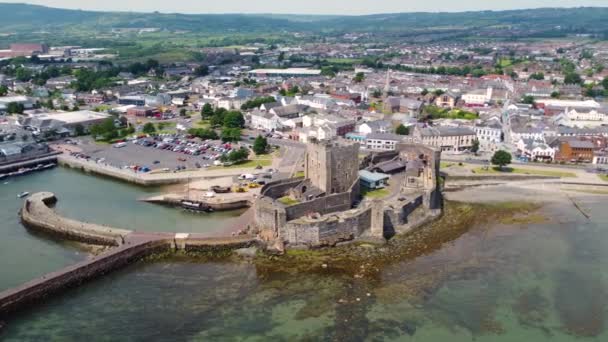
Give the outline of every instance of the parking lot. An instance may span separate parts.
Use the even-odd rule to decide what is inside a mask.
[[[245,144],[225,144],[220,141],[202,141],[198,139],[187,139],[183,137],[167,136],[153,138],[144,138],[132,141],[127,141],[123,144],[117,145],[100,145],[88,140],[81,141],[77,146],[81,153],[101,163],[120,168],[137,166],[146,167],[153,170],[160,169],[176,170],[180,168],[194,169],[213,166],[215,161],[219,159],[222,153],[228,153],[234,148],[239,148]]]

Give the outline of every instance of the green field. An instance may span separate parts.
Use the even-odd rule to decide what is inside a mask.
[[[608,182],[608,175],[606,174],[601,174],[597,176],[599,177],[599,178],[604,181]]]
[[[228,166],[214,166],[209,168],[210,170],[225,169],[249,168],[254,168],[259,165],[259,166],[266,167],[271,165],[273,160],[269,159],[256,159],[254,160],[248,160],[240,163],[236,163]]]
[[[362,62],[363,60],[364,59],[352,58],[330,58],[326,60],[328,61],[327,62],[334,64],[358,64]]]

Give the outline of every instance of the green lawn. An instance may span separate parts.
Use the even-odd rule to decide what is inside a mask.
[[[602,174],[598,175],[599,178],[604,181],[608,182],[608,174]]]
[[[575,178],[577,177],[575,173],[558,171],[531,169],[520,169],[516,168],[506,167],[501,171],[497,166],[487,169],[481,168],[476,168],[472,171],[477,174],[517,174],[534,175],[554,177],[567,178]]]
[[[365,197],[370,198],[382,198],[387,196],[391,194],[390,193],[389,190],[385,189],[381,189],[373,190],[363,189],[361,194]]]
[[[287,206],[291,206],[300,203],[299,201],[289,196],[285,196],[283,197],[278,199],[278,203],[279,202]]]
[[[295,173],[294,177],[299,178],[299,177],[303,177],[305,176],[305,172],[303,171],[299,171]]]
[[[254,160],[249,160],[239,163],[234,164],[227,166],[214,166],[209,168],[210,170],[225,169],[246,168],[254,168],[259,165],[263,167],[266,167],[271,165],[273,160],[269,159],[256,159]]]
[[[440,168],[448,168],[455,165],[455,163],[449,162],[440,162]]]
[[[194,128],[208,129],[211,127],[210,122],[209,120],[199,120],[201,121],[194,122],[193,127]]]

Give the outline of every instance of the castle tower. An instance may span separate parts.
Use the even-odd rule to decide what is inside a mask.
[[[358,178],[359,162],[358,158],[359,144],[342,144],[335,141],[313,141],[307,145],[307,150],[305,164],[305,177],[310,180],[311,184],[321,190],[328,194],[347,192]]]
[[[371,205],[372,209],[371,226],[371,236],[375,238],[384,238],[384,204],[382,200],[376,199],[373,200]]]

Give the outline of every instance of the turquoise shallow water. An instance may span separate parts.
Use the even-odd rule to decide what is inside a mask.
[[[356,277],[329,269],[297,274],[260,268],[251,262],[201,262],[170,259],[153,263],[141,262],[64,294],[12,319],[1,337],[8,341],[37,341],[41,340],[78,341],[89,339],[115,341],[147,340],[162,341],[532,341],[607,341],[606,325],[607,319],[608,214],[604,210],[605,198],[580,197],[576,200],[592,214],[589,222],[569,204],[551,205],[543,209],[552,222],[526,225],[503,225],[492,223],[474,229],[439,249],[412,260],[396,260],[372,277]]]
[[[50,191],[55,193],[59,200],[55,209],[65,216],[76,219],[142,231],[197,232],[212,232],[220,229],[238,216],[241,212],[205,214],[194,214],[178,210],[137,201],[137,199],[158,192],[158,189],[147,189],[103,178],[91,176],[75,170],[56,168],[56,169],[33,174],[0,182],[0,290],[15,286],[36,277],[82,260],[89,255],[85,250],[76,248],[73,244],[52,240],[45,236],[36,235],[29,232],[21,225],[18,215],[23,200],[16,198],[17,194],[26,191],[33,193],[39,191]]]

